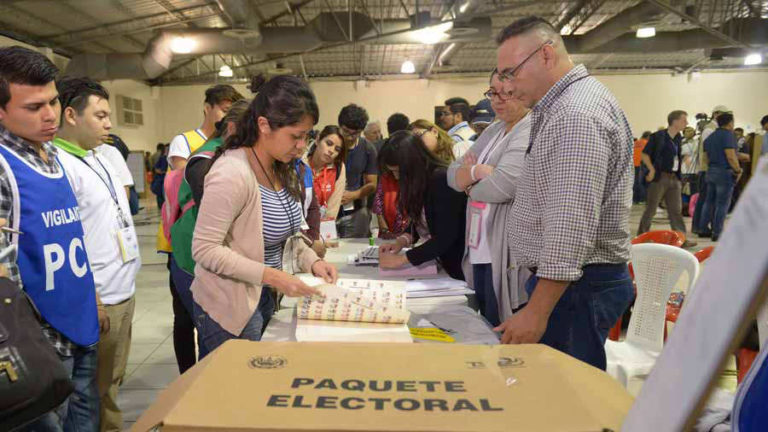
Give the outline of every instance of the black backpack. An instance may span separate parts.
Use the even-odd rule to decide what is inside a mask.
[[[0,278],[0,430],[6,431],[21,426],[34,420],[57,407],[71,394],[74,388],[68,373],[51,344],[41,330],[39,313],[24,291],[7,278]]]

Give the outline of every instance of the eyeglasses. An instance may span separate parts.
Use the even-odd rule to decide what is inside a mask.
[[[354,130],[350,129],[345,126],[341,126],[341,131],[342,135],[346,138],[355,138],[359,137],[362,132],[362,130]]]
[[[489,100],[495,98],[501,101],[505,101],[509,99],[510,95],[508,94],[496,92],[495,90],[491,89],[482,94]]]
[[[541,45],[535,50],[528,55],[525,59],[516,66],[512,68],[508,68],[498,72],[499,79],[502,81],[512,81],[515,77],[518,71],[536,54],[548,45],[552,46],[554,42],[552,40],[548,40]]]

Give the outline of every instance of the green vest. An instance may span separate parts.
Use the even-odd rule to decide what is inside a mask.
[[[200,203],[195,203],[190,209],[183,213],[170,229],[171,233],[171,243],[173,250],[173,257],[179,267],[193,276],[194,274],[195,263],[192,257],[192,240]],[[193,197],[191,188],[185,178],[180,185],[178,195],[179,206],[182,210],[189,202],[193,201]],[[223,143],[221,138],[215,138],[208,141],[190,156],[190,160],[194,157],[206,152],[215,152]]]

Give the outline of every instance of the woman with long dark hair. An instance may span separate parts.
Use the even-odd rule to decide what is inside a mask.
[[[412,221],[410,232],[402,234],[393,243],[382,245],[380,249],[380,267],[385,268],[397,268],[407,265],[419,265],[431,260],[437,260],[451,277],[463,280],[464,276],[461,268],[464,246],[466,195],[450,188],[447,183],[447,163],[437,157],[427,149],[421,138],[409,131],[400,131],[392,135],[388,140],[390,150],[382,154],[381,162],[399,181],[399,210]],[[402,255],[397,254],[405,247],[416,244],[419,239],[427,240]]]
[[[206,349],[209,353],[228,339],[260,340],[263,331],[274,310],[274,301],[267,287],[271,287],[288,296],[312,295],[318,292],[295,277],[282,271],[283,248],[289,238],[299,233],[302,224],[301,189],[294,162],[305,150],[308,135],[319,116],[316,100],[308,86],[296,77],[279,76],[264,84],[238,123],[236,130],[217,151],[213,165],[205,178],[204,191],[195,228],[192,249],[196,265],[193,285],[194,315]],[[296,257],[300,268],[333,283],[338,275],[335,268],[317,257],[316,253],[302,241],[290,241],[296,249],[287,255]]]
[[[347,153],[347,149],[344,143],[340,127],[333,125],[327,125],[319,134],[315,144],[310,149],[304,160],[311,168],[313,173],[313,190],[317,199],[321,214],[322,220],[335,220],[340,209],[342,196],[344,192],[346,183],[345,162]]]

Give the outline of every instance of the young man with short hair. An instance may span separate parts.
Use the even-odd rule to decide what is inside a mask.
[[[337,228],[339,236],[343,238],[355,238],[368,237],[370,233],[370,211],[367,207],[367,200],[375,193],[378,179],[377,154],[375,147],[360,135],[368,122],[368,114],[364,108],[354,104],[349,104],[339,112],[338,121],[344,143],[348,150],[345,164],[347,184],[346,189],[342,197],[342,211],[337,221]]]
[[[649,172],[645,179],[649,184],[646,207],[638,227],[638,235],[646,232],[650,229],[652,220],[661,201],[664,200],[672,229],[685,235],[687,231],[682,215],[682,132],[688,124],[686,111],[677,110],[671,112],[668,116],[668,128],[654,133],[650,136],[642,154],[642,162]],[[692,240],[686,239],[683,248],[697,246]]]
[[[458,161],[473,143],[471,139],[476,133],[469,124],[471,113],[471,109],[467,100],[462,98],[452,98],[445,101],[446,106],[450,114],[442,118],[446,130],[455,143],[453,148],[454,158]]]
[[[87,78],[66,78],[56,82],[62,104],[61,125],[54,143],[59,149],[59,159],[77,199],[85,235],[85,246],[92,267],[101,316],[107,315],[101,324],[101,338],[98,349],[98,393],[100,401],[101,431],[120,431],[123,425],[121,412],[117,404],[117,391],[125,375],[131,340],[131,330],[135,304],[135,280],[141,265],[137,238],[127,197],[123,192],[124,183],[108,158],[101,154],[102,150],[117,150],[103,143],[111,129],[109,95],[101,85]]]
[[[99,338],[99,324],[94,281],[85,247],[78,203],[63,170],[57,161],[57,149],[51,142],[57,133],[61,108],[54,80],[58,72],[56,66],[42,54],[22,47],[14,46],[0,49],[0,218],[7,220],[7,225],[23,234],[0,233],[0,251],[13,244],[18,250],[0,259],[0,263],[8,268],[9,278],[27,293],[39,311],[43,322],[43,332],[51,342],[66,369],[70,372],[75,391],[62,405],[26,426],[24,430],[41,431],[81,430],[94,431],[98,429],[99,419],[98,391],[96,387],[97,345]]]
[[[718,105],[713,108],[710,121],[703,126],[699,139],[696,156],[696,166],[698,170],[698,188],[699,194],[692,220],[692,232],[697,234],[701,232],[707,232],[711,231],[710,227],[704,226],[701,222],[703,218],[703,208],[706,201],[708,184],[706,180],[706,174],[708,170],[708,159],[707,154],[704,149],[704,142],[717,128],[717,118],[722,114],[731,113],[730,109],[723,105]]]

